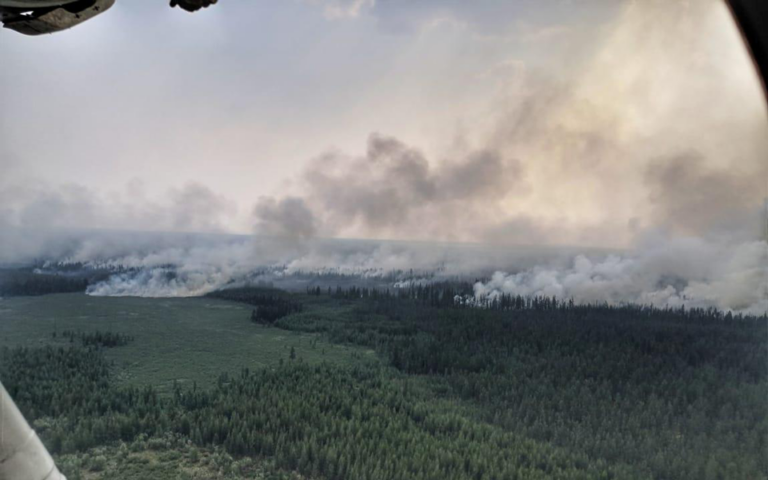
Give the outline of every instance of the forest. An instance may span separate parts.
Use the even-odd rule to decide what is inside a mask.
[[[281,318],[285,317],[293,313],[297,313],[303,311],[303,303],[293,300],[289,294],[273,288],[238,288],[210,293],[208,297],[230,300],[245,303],[254,307],[251,314],[251,320],[256,323],[271,325]]]
[[[358,288],[310,289],[298,295],[264,288],[223,290],[210,296],[254,307],[243,319],[257,329],[266,327],[313,333],[335,343],[369,347],[378,359],[359,358],[353,365],[309,364],[291,350],[276,368],[244,369],[238,374],[222,374],[213,385],[177,385],[166,395],[150,387],[125,386],[114,379],[118,368],[105,359],[105,349],[117,348],[134,339],[116,334],[64,332],[68,345],[4,349],[0,377],[54,454],[64,456],[102,446],[170,441],[202,449],[219,449],[235,459],[271,462],[273,478],[352,479],[678,479],[768,479],[768,407],[768,331],[766,318],[695,309],[663,309],[634,305],[582,305],[550,298],[500,297],[481,305],[465,303],[467,284],[447,283],[388,290]],[[82,471],[64,472],[77,479]]]
[[[12,296],[21,295],[30,296],[43,295],[55,293],[64,293],[85,292],[89,284],[89,279],[81,276],[70,276],[54,274],[42,274],[33,272],[31,269],[6,269],[0,268],[0,295]]]
[[[49,264],[48,262],[38,261],[30,266],[20,267],[0,266],[0,296],[36,296],[60,293],[84,293],[89,286],[107,280],[113,275],[135,271],[134,269],[115,266],[94,266],[89,264],[78,262]]]

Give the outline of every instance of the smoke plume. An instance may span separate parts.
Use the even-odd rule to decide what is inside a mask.
[[[166,198],[150,200],[136,187],[120,195],[97,194],[81,187],[9,186],[0,187],[0,261],[44,260],[74,262],[115,269],[111,278],[90,288],[93,295],[187,296],[263,279],[287,278],[302,273],[336,273],[388,279],[387,272],[417,271],[398,280],[448,278],[481,279],[474,288],[478,302],[502,293],[557,296],[578,301],[637,302],[666,306],[689,305],[758,312],[766,311],[768,245],[763,235],[768,149],[766,113],[759,86],[737,32],[723,4],[710,0],[677,2],[649,1],[625,3],[613,24],[589,35],[598,37],[585,60],[564,64],[565,76],[513,57],[482,74],[497,80],[486,115],[471,119],[441,150],[428,150],[390,135],[372,132],[361,152],[330,150],[316,157],[275,195],[259,197],[251,213],[255,238],[222,236],[135,235],[124,233],[83,234],[75,230],[91,228],[217,232],[223,228],[233,208],[225,198],[196,183],[171,192]],[[349,17],[372,8],[376,16],[404,7],[357,1],[346,4]],[[559,38],[580,39],[572,31],[554,28]],[[433,2],[425,2],[421,12],[445,11]],[[465,10],[456,4],[447,9],[454,16]],[[358,238],[351,242],[327,238]]]
[[[498,203],[505,193],[523,184],[523,173],[516,159],[508,159],[493,151],[476,151],[456,160],[434,166],[418,151],[393,138],[374,134],[369,139],[366,154],[357,158],[331,153],[322,156],[314,160],[299,179],[304,196],[281,199],[262,199],[256,208],[257,232],[270,235],[278,233],[306,237],[316,231],[325,236],[345,236],[361,231],[372,237],[453,240],[462,238],[463,233],[477,227],[477,219],[501,208]]]
[[[725,310],[746,311],[762,315],[768,308],[768,277],[766,273],[768,254],[765,243],[757,241],[737,244],[720,244],[690,238],[673,240],[652,241],[636,251],[625,255],[610,255],[598,261],[579,254],[568,268],[555,268],[543,265],[514,274],[496,272],[489,281],[475,284],[475,297],[479,300],[489,300],[502,294],[530,296],[553,296],[562,299],[575,299],[579,302],[637,303],[666,307],[714,307]]]
[[[544,264],[509,275],[498,271],[490,282],[477,284],[478,298],[500,292],[571,297],[584,301],[645,302],[660,305],[706,305],[738,310],[765,308],[766,244],[762,234],[768,151],[765,110],[755,102],[761,94],[737,34],[722,5],[704,0],[696,2],[635,2],[625,7],[614,29],[610,29],[577,81],[566,84],[524,68],[515,68],[511,78],[504,78],[490,134],[477,140],[480,146],[459,148],[444,159],[434,160],[400,140],[374,133],[369,139],[365,155],[355,156],[333,151],[316,159],[296,181],[304,209],[303,219],[322,235],[480,242],[508,245],[591,245],[626,249],[626,253],[595,260],[579,255],[566,267]],[[282,223],[271,209],[267,220],[257,208],[257,224]],[[285,220],[296,231],[309,231],[295,227],[293,215]]]

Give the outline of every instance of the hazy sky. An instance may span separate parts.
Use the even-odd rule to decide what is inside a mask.
[[[251,231],[293,235],[354,236],[532,243],[627,244],[639,230],[659,227],[687,233],[719,227],[758,207],[764,193],[766,142],[765,110],[754,74],[724,7],[714,0],[629,2],[589,0],[449,0],[339,0],[221,1],[214,7],[192,15],[169,7],[164,0],[121,0],[110,12],[69,32],[35,39],[0,30],[0,225]]]

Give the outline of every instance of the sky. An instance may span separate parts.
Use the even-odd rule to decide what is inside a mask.
[[[253,233],[296,238],[333,237],[626,247],[657,231],[684,236],[720,235],[758,237],[768,154],[766,111],[756,77],[725,7],[717,1],[498,0],[291,0],[248,2],[227,0],[192,15],[159,0],[121,0],[111,11],[70,31],[35,39],[0,30],[0,227],[50,227]]]

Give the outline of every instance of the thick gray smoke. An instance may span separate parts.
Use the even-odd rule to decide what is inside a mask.
[[[256,230],[266,236],[294,239],[306,239],[314,237],[317,232],[316,221],[312,212],[302,198],[289,197],[278,201],[272,198],[264,197],[258,202],[253,212],[258,220]]]
[[[706,234],[710,236],[718,235],[743,240],[760,238],[764,224],[764,211],[760,201],[766,193],[766,176],[761,173],[756,175],[742,171],[738,163],[727,168],[708,166],[702,155],[695,152],[686,152],[670,158],[659,158],[651,164],[645,174],[645,181],[650,193],[649,198],[656,224],[681,234],[694,235]],[[748,167],[747,172],[753,171]]]
[[[478,220],[501,208],[498,203],[506,193],[520,187],[523,181],[520,165],[515,159],[508,159],[493,151],[475,151],[457,160],[435,165],[431,164],[422,153],[393,138],[374,134],[369,138],[367,153],[359,159],[330,153],[313,160],[300,179],[303,197],[288,197],[279,201],[265,198],[256,206],[257,233],[273,235],[278,233],[306,238],[317,231],[324,236],[344,235],[356,231],[365,232],[367,236],[382,238],[394,237],[455,240],[478,227]]]

